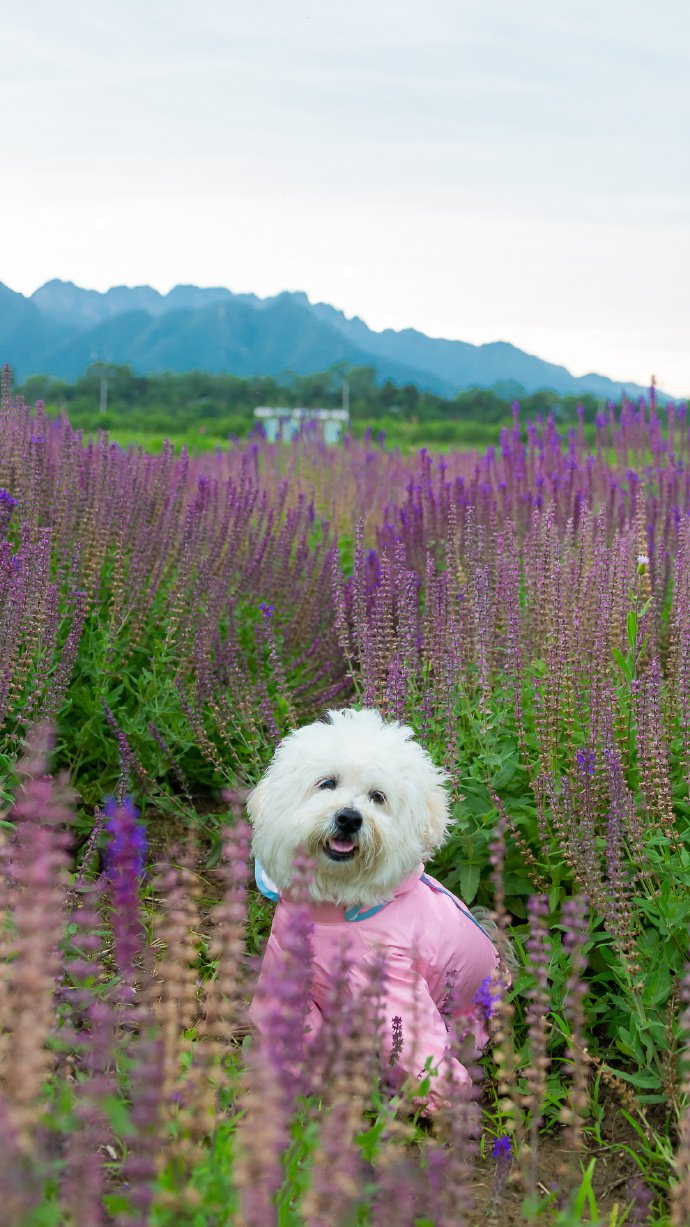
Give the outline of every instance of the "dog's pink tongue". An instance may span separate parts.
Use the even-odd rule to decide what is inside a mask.
[[[330,839],[330,845],[331,849],[337,852],[347,853],[354,850],[354,845],[351,841],[335,838]]]

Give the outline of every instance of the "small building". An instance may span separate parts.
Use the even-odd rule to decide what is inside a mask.
[[[255,419],[261,422],[269,442],[273,442],[277,440],[288,441],[298,435],[305,425],[318,422],[324,441],[329,444],[334,444],[340,441],[344,430],[349,420],[349,410],[342,408],[338,409],[297,407],[293,408],[283,407],[259,407],[254,410]]]

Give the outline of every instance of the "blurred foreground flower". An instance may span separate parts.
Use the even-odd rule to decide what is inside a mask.
[[[132,982],[136,958],[141,951],[143,934],[139,906],[139,891],[146,857],[146,832],[131,798],[125,798],[120,805],[110,797],[105,806],[106,828],[109,838],[106,853],[106,874],[110,885],[113,905],[112,921],[116,963],[123,982],[123,997],[132,997]]]

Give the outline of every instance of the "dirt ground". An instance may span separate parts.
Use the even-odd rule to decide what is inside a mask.
[[[537,1194],[546,1198],[551,1192],[578,1187],[580,1166],[587,1167],[592,1159],[596,1160],[593,1178],[593,1187],[601,1223],[608,1224],[612,1211],[617,1207],[620,1216],[637,1192],[635,1186],[641,1177],[641,1169],[624,1146],[636,1154],[639,1147],[639,1137],[624,1116],[614,1097],[610,1096],[605,1102],[605,1113],[601,1128],[603,1145],[590,1144],[579,1160],[567,1147],[563,1133],[550,1134],[540,1137],[537,1166]],[[526,1194],[514,1166],[500,1196],[496,1198],[496,1159],[488,1158],[478,1162],[472,1187],[473,1209],[464,1222],[466,1227],[524,1227],[525,1220],[520,1207]],[[548,1225],[560,1207],[556,1204],[548,1209],[538,1221]],[[592,1221],[586,1209],[581,1221],[586,1224]]]

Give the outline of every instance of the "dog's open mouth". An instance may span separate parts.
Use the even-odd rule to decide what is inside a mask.
[[[349,861],[355,857],[357,849],[357,845],[351,840],[344,838],[332,837],[325,842],[323,849],[326,856],[335,861]]]

